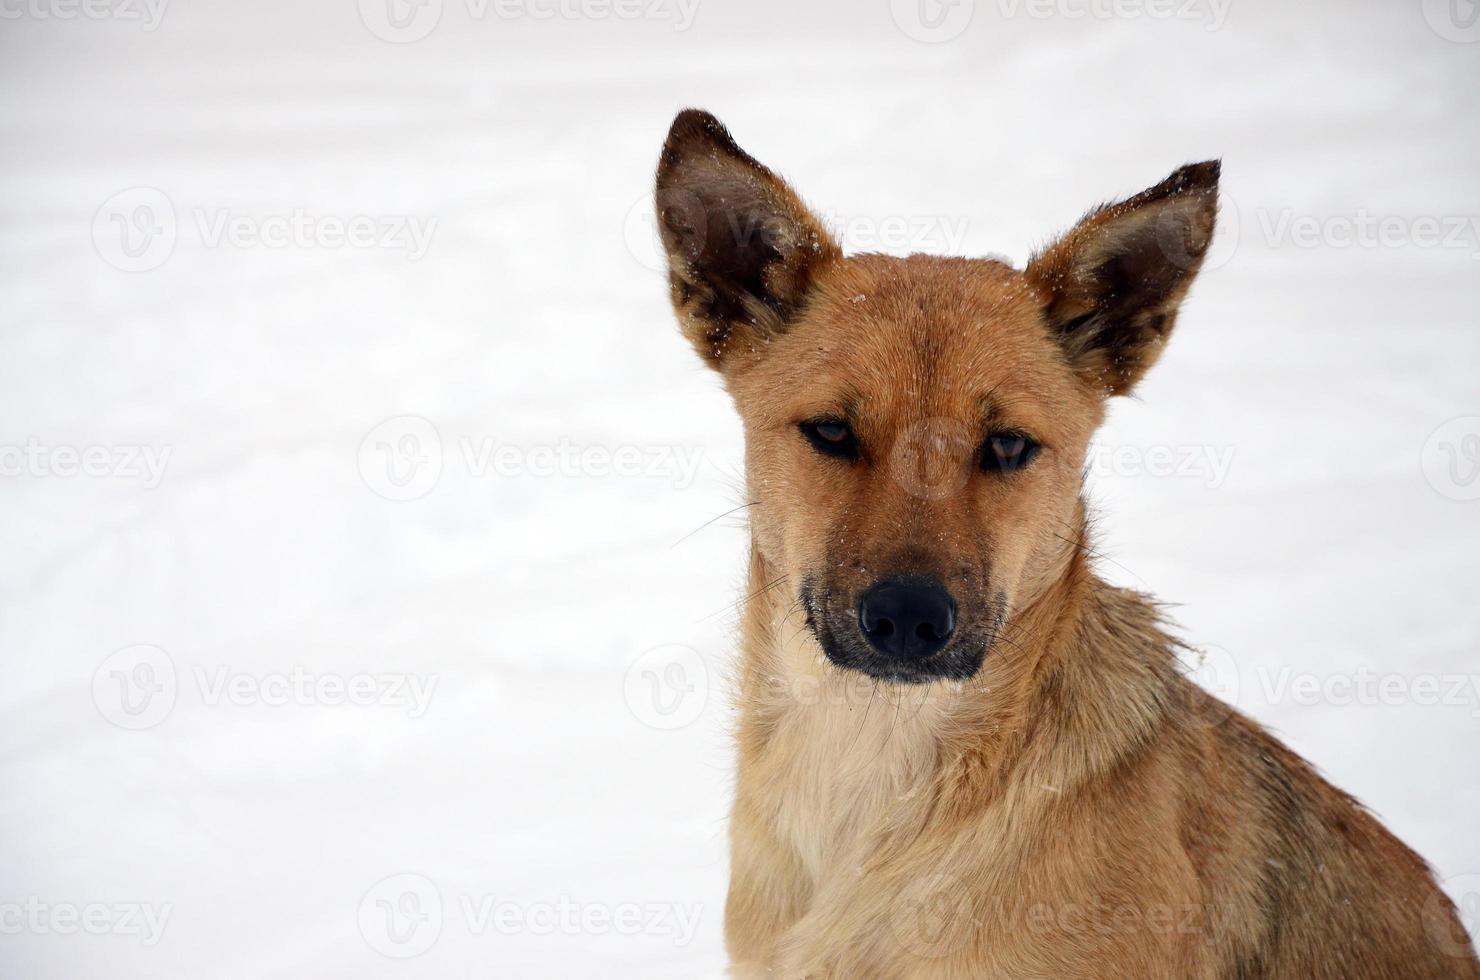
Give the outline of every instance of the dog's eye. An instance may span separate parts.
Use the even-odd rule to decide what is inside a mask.
[[[856,438],[847,423],[837,419],[823,418],[801,423],[799,427],[801,432],[818,451],[830,456],[852,460],[858,458],[858,446]]]
[[[1039,444],[1023,433],[1001,433],[989,437],[983,447],[981,465],[984,471],[992,473],[1010,473],[1027,466],[1036,456],[1040,448]]]

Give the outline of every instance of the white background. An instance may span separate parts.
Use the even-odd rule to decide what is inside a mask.
[[[1103,433],[1110,461],[1092,474],[1103,574],[1167,600],[1188,641],[1210,650],[1197,676],[1271,726],[1423,854],[1480,919],[1480,603],[1480,458],[1480,236],[1480,30],[1446,2],[1014,3],[702,1],[687,24],[675,0],[623,21],[592,0],[572,17],[446,0],[393,29],[380,0],[178,0],[150,27],[143,5],[80,12],[65,0],[2,0],[0,11],[0,454],[103,447],[102,475],[74,474],[65,454],[0,476],[0,976],[26,978],[705,977],[723,970],[724,822],[731,771],[726,684],[746,537],[737,514],[698,528],[742,501],[740,431],[721,389],[676,334],[655,256],[646,196],[670,117],[688,104],[711,108],[865,250],[1000,253],[1017,262],[1097,201],[1138,191],[1186,161],[1222,156],[1226,197],[1220,241],[1160,366]],[[294,675],[435,684],[419,707],[388,693],[351,705],[323,689],[303,703],[272,703],[274,683]],[[426,249],[334,245],[323,219],[436,222]],[[653,472],[609,476],[594,459],[544,471],[560,446],[636,451]],[[302,211],[321,232],[272,248],[270,219]],[[163,689],[140,715],[120,700],[142,664]],[[1151,446],[1229,466],[1156,473]],[[156,943],[125,921],[130,904],[169,914]],[[169,456],[157,482],[124,459],[132,446]],[[95,902],[102,935],[57,933]],[[1386,679],[1380,696],[1343,693],[1363,675]],[[1365,218],[1389,224],[1381,240],[1345,233]],[[577,908],[573,926],[540,918],[559,902]],[[636,931],[599,923],[641,905]],[[676,934],[674,907],[698,914],[692,936]],[[502,469],[479,469],[480,452],[502,448]],[[216,240],[215,222],[239,219],[244,231]]]

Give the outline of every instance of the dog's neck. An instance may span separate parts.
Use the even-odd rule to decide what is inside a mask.
[[[1143,597],[1107,585],[1093,573],[1081,542],[1068,553],[1049,586],[1013,614],[992,644],[982,669],[969,682],[893,685],[839,668],[826,659],[796,601],[794,588],[753,546],[740,673],[740,752],[760,753],[782,731],[832,752],[832,760],[816,759],[817,766],[835,765],[838,773],[855,771],[902,793],[959,780],[968,772],[975,799],[987,798],[1020,783],[1065,792],[1111,768],[1147,738],[1178,688],[1172,641],[1159,629],[1156,609]]]

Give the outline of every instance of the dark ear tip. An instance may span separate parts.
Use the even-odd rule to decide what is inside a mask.
[[[687,108],[678,113],[670,128],[669,139],[683,139],[725,131],[723,124],[712,113],[696,108]]]
[[[688,145],[702,143],[729,149],[736,148],[733,139],[721,120],[705,110],[690,108],[682,111],[675,117],[665,143],[665,152],[673,153]]]
[[[1195,192],[1217,189],[1220,180],[1222,164],[1221,159],[1214,159],[1184,166],[1175,171],[1165,182],[1173,192]]]

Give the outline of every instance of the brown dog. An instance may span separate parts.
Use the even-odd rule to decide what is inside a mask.
[[[685,334],[724,379],[745,424],[753,544],[739,677],[739,778],[733,816],[727,942],[737,975],[794,978],[1478,978],[1480,966],[1451,906],[1419,858],[1273,737],[1184,678],[1149,599],[1102,583],[1089,568],[1080,475],[1108,396],[1128,393],[1157,358],[1214,233],[1220,164],[1189,165],[1139,196],[1096,210],[1021,272],[995,260],[847,256],[786,184],[740,149],[712,115],[688,110],[675,120],[657,172],[658,221],[670,261],[672,298]]]

